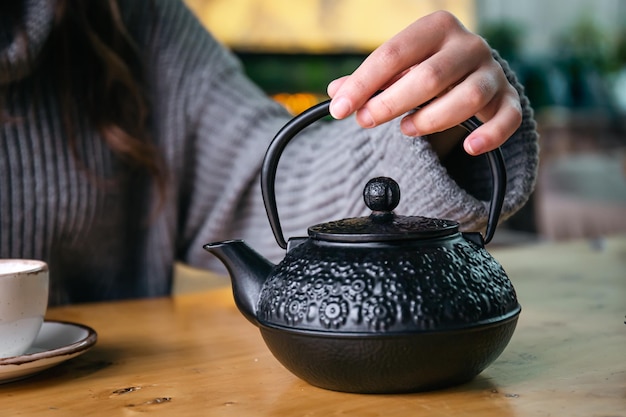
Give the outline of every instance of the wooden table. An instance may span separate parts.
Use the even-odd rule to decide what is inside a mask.
[[[470,383],[447,390],[403,395],[361,395],[333,392],[313,387],[295,377],[281,366],[267,350],[256,328],[244,319],[234,307],[229,288],[225,288],[162,299],[82,305],[51,309],[47,318],[85,323],[98,331],[100,340],[90,351],[29,379],[0,386],[0,416],[128,416],[143,415],[166,416],[402,416],[417,415],[440,416],[626,416],[626,237],[591,242],[537,245],[491,251],[508,272],[517,290],[523,309],[515,335],[500,358]]]

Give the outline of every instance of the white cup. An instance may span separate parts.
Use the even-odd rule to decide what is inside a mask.
[[[34,341],[42,326],[48,303],[49,279],[48,267],[46,263],[38,260],[20,259],[0,259],[0,358],[15,356],[25,353]]]

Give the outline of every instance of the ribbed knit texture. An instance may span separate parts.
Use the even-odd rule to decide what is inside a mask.
[[[164,156],[169,180],[165,204],[157,211],[158,198],[146,178],[125,168],[83,120],[78,133],[82,167],[71,154],[61,126],[59,108],[52,89],[46,90],[41,105],[33,107],[28,65],[49,31],[50,9],[40,0],[26,1],[31,54],[19,54],[9,32],[0,36],[0,82],[21,79],[4,105],[17,120],[0,126],[0,257],[42,258],[50,264],[52,304],[170,294],[172,266],[177,259],[198,267],[220,268],[219,263],[201,248],[204,243],[239,237],[274,261],[285,255],[273,239],[260,194],[259,170],[266,147],[278,131],[291,117],[244,76],[237,60],[207,33],[180,1],[157,0],[156,21],[144,0],[121,1],[129,28],[146,57],[152,104],[155,139]],[[485,225],[491,179],[483,158],[473,158],[460,151],[448,160],[449,166],[442,165],[425,140],[401,135],[397,121],[372,129],[361,129],[353,119],[336,122],[317,122],[293,140],[282,155],[277,178],[277,198],[285,237],[305,235],[308,225],[367,213],[361,195],[364,184],[371,177],[384,174],[399,181],[403,199],[395,212],[460,220],[464,229],[481,229]],[[503,218],[508,217],[525,203],[535,183],[538,155],[537,137],[528,100],[523,99],[524,121],[518,132],[503,147],[508,169],[508,186]],[[522,92],[506,64],[502,63],[512,83]],[[130,8],[137,8],[140,13],[129,13]]]

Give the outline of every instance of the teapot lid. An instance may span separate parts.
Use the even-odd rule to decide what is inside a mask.
[[[457,233],[459,224],[455,221],[417,216],[399,216],[393,212],[400,200],[400,187],[393,179],[386,177],[378,177],[370,180],[366,185],[363,192],[363,196],[365,203],[372,213],[366,217],[349,218],[316,225],[309,227],[308,233],[311,238],[327,241],[348,243],[392,241],[399,240],[420,240],[446,236]]]

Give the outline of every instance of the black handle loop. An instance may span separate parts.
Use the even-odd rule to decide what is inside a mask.
[[[283,234],[279,219],[275,191],[275,181],[278,164],[281,154],[291,139],[302,130],[314,122],[331,114],[329,110],[330,100],[326,100],[306,110],[288,122],[276,135],[270,144],[264,158],[261,175],[261,188],[265,207],[272,230],[278,245],[284,249],[288,247]],[[500,147],[486,153],[488,160],[492,177],[493,185],[486,231],[483,239],[485,244],[489,243],[492,239],[497,226],[504,200],[506,185],[506,170],[502,153]],[[480,126],[481,122],[474,116],[459,125],[470,132]]]

